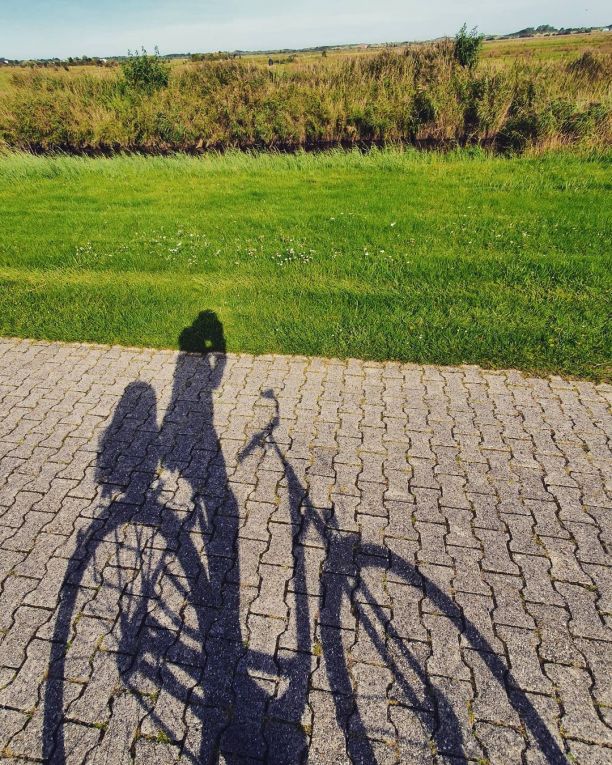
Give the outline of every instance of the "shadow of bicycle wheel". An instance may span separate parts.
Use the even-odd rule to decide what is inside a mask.
[[[389,619],[386,608],[380,604],[366,582],[375,568],[395,582],[417,586],[432,612],[436,612],[456,626],[457,636],[462,635],[470,649],[477,652],[492,681],[499,686],[517,715],[517,719],[529,733],[544,762],[554,765],[566,763],[567,759],[528,696],[522,691],[502,658],[454,600],[407,560],[380,546],[369,546],[367,550],[370,563],[360,565],[357,575],[361,603],[353,601],[354,618],[372,648],[367,661],[386,669],[391,681],[383,686],[385,695],[391,692],[393,702],[409,709],[413,719],[421,724],[424,745],[428,736],[439,755],[455,758],[479,757],[478,750],[472,750],[465,724],[456,713],[457,705],[448,693],[441,692],[435,681],[426,671],[423,656],[414,651],[421,645],[417,624],[414,630],[417,641],[399,634]],[[354,670],[346,659],[346,650],[342,643],[342,599],[348,596],[345,587],[327,587],[325,603],[325,619],[321,627],[323,656],[329,657],[326,662],[329,685],[342,699],[354,694]],[[338,707],[337,722],[344,732],[349,756],[353,762],[374,763],[378,761],[372,727],[372,720],[353,707],[351,715],[346,715],[346,708]],[[374,674],[365,674],[371,685],[364,696],[370,703],[376,684],[371,681]],[[452,678],[438,685],[452,687]]]

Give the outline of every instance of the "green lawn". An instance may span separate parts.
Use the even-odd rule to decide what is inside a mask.
[[[202,310],[216,310],[224,325],[229,351],[296,353],[453,364],[463,362],[604,379],[610,376],[611,212],[610,157],[587,158],[563,153],[515,159],[386,151],[368,154],[278,155],[95,159],[9,155],[0,158],[0,334],[176,348],[179,333]]]

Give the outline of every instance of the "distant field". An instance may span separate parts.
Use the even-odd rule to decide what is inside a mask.
[[[377,150],[369,154],[335,152],[316,155],[239,155],[164,158],[120,157],[109,159],[55,158],[9,155],[0,159],[0,334],[176,348],[179,331],[201,310],[214,309],[224,323],[230,351],[301,353],[451,364],[465,362],[602,379],[610,376],[610,297],[612,293],[610,155],[586,157],[558,154],[510,159],[452,154],[445,155]]]
[[[584,34],[546,36],[518,39],[487,41],[484,43],[483,56],[484,61],[496,61],[508,64],[518,58],[535,58],[542,61],[555,61],[574,58],[587,50],[596,51],[602,53],[612,53],[612,33],[593,32]]]
[[[71,79],[75,79],[84,74],[88,74],[98,78],[110,78],[117,75],[118,67],[86,66],[70,66],[67,71],[62,67],[53,67],[43,68],[38,71],[51,73],[62,78]],[[11,88],[13,75],[33,70],[31,67],[21,66],[0,66],[0,92],[9,90]]]
[[[482,58],[485,63],[496,62],[506,64],[512,63],[517,58],[535,58],[542,61],[551,60],[570,59],[588,50],[604,53],[612,53],[612,33],[593,32],[563,36],[543,36],[506,40],[485,41]],[[372,57],[385,46],[373,45],[364,45],[348,48],[330,49],[326,52],[328,61],[350,57]],[[303,65],[321,61],[322,53],[313,51],[297,52],[294,63],[284,63],[279,66],[284,70],[290,71]],[[112,77],[115,69],[106,67],[84,66],[69,67],[68,76],[73,77],[80,74],[87,73],[102,77]],[[242,56],[242,60],[266,66],[270,58],[274,60],[285,59],[291,54],[250,54]],[[0,90],[9,87],[11,75],[17,71],[22,71],[22,67],[0,67]],[[172,59],[170,65],[173,70],[179,71],[190,67],[191,63],[188,58]],[[403,50],[406,46],[395,46],[395,50]],[[65,71],[62,67],[55,70],[60,74]],[[413,43],[417,48],[421,43]]]

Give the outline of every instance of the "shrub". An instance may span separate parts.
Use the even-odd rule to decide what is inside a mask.
[[[610,56],[600,55],[588,50],[579,57],[568,64],[568,70],[572,75],[580,76],[592,81],[604,77],[612,77],[612,65]]]
[[[150,94],[169,85],[169,66],[161,60],[157,48],[154,55],[149,55],[143,47],[140,53],[128,54],[128,59],[121,64],[125,84],[131,89]]]
[[[477,32],[477,28],[473,28],[469,33],[465,23],[455,37],[454,52],[454,56],[457,62],[463,67],[472,69],[477,65],[483,42],[483,36]]]
[[[460,93],[461,104],[465,104],[464,117],[464,123],[465,137],[467,141],[480,140],[488,142],[497,134],[501,126],[507,117],[507,113],[513,97],[513,86],[508,77],[502,74],[485,72],[485,73],[471,77],[465,84]]]
[[[606,135],[610,128],[610,122],[612,118],[612,111],[608,106],[598,103],[589,104],[583,111],[574,112],[568,120],[565,127],[568,134],[573,135],[577,138],[588,138],[598,135]]]
[[[434,122],[436,118],[437,114],[436,106],[432,99],[430,94],[425,91],[420,91],[415,94],[412,107],[411,118],[412,136],[416,137],[420,127]]]

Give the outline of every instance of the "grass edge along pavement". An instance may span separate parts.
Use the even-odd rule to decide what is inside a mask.
[[[465,363],[602,380],[610,378],[611,218],[608,205],[610,154],[554,153],[510,159],[470,151],[445,154],[387,150],[367,152],[328,152],[316,155],[228,154],[221,156],[92,159],[5,154],[0,159],[0,333],[11,336],[169,348],[176,347],[176,327],[201,310],[215,310],[225,323],[229,351],[361,358],[455,365]]]

